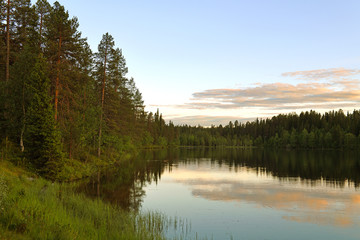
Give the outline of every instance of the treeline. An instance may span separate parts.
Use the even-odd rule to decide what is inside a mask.
[[[163,122],[159,114],[147,114],[144,110],[144,105],[140,91],[136,87],[134,79],[127,76],[128,69],[121,49],[115,46],[115,41],[109,33],[104,34],[96,52],[92,52],[86,40],[78,30],[79,24],[77,17],[70,17],[68,11],[57,1],[52,6],[45,0],[39,0],[33,5],[30,0],[1,0],[0,31],[0,143],[1,159],[8,158],[10,154],[22,159],[40,172],[51,177],[61,170],[66,162],[71,163],[74,158],[83,162],[99,159],[118,159],[124,151],[146,144],[152,144],[154,138],[148,130],[158,121]]]
[[[341,110],[321,114],[314,111],[307,111],[300,114],[293,113],[287,114],[281,114],[268,119],[257,119],[251,122],[241,123],[239,121],[231,122],[225,126],[220,125],[207,128],[199,126],[191,126],[187,125],[179,126],[175,126],[170,122],[163,131],[163,141],[170,145],[195,146],[226,146],[249,147],[255,146],[268,147],[295,148],[343,148],[356,149],[360,148],[360,111],[355,110],[351,113],[346,114]]]

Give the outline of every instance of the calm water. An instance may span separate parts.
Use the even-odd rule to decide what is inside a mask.
[[[196,235],[210,239],[351,239],[360,239],[360,155],[356,152],[332,151],[276,151],[233,149],[179,149],[175,150],[143,152],[139,158],[103,174],[100,178],[100,185],[96,180],[81,187],[90,196],[98,196],[112,203],[127,209],[137,209],[141,211],[154,210],[162,212],[169,216],[175,216],[186,221],[187,232],[179,229],[167,232],[169,237],[179,234],[186,238],[195,238]]]

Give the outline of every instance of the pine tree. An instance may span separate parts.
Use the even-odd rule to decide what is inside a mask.
[[[86,91],[91,90],[91,79],[89,78],[92,64],[91,53],[90,49],[85,39],[81,37],[81,33],[77,30],[79,25],[77,18],[69,18],[69,14],[61,4],[55,2],[49,14],[45,13],[43,27],[43,33],[44,49],[45,55],[51,66],[50,77],[52,85],[51,89],[52,91],[54,106],[54,117],[58,124],[62,134],[62,142],[68,153],[71,160],[73,153],[77,143],[84,135],[82,126],[84,125],[84,114],[85,110],[83,106],[86,95]],[[91,108],[91,104],[86,106]],[[90,92],[87,92],[89,97]]]
[[[11,25],[12,3],[10,0],[7,0],[6,9],[6,72],[5,81],[8,82],[10,77],[10,35],[11,37],[10,29]]]
[[[54,112],[49,93],[50,87],[50,81],[47,75],[45,60],[40,56],[37,61],[29,78],[29,87],[32,92],[32,97],[29,108],[28,114],[26,119],[27,127],[25,134],[25,146],[27,159],[31,162],[33,166],[41,172],[49,177],[55,177],[61,168],[63,156],[61,149],[59,130],[56,128],[56,124],[54,118]]]
[[[12,46],[13,52],[18,53],[23,49],[25,45],[34,46],[38,44],[39,35],[37,31],[37,16],[35,12],[35,8],[31,6],[31,0],[14,0],[14,8],[15,6],[13,17],[14,33],[12,38],[13,40]]]
[[[7,5],[5,0],[0,0],[0,64],[0,85],[1,83],[1,82],[5,82],[6,64],[6,39],[6,14],[7,9],[6,5]]]
[[[24,50],[18,55],[17,60],[12,67],[11,80],[8,87],[12,90],[12,96],[9,100],[9,117],[10,119],[9,130],[11,133],[13,142],[19,142],[20,148],[23,153],[24,149],[24,133],[26,125],[25,121],[31,97],[31,91],[29,88],[30,81],[30,77],[37,59],[38,53],[36,49],[32,48],[25,44]]]
[[[9,96],[11,95],[8,88],[10,77],[11,53],[11,44],[12,26],[13,8],[14,4],[11,0],[7,0],[1,3],[1,7],[2,7],[1,11],[3,23],[2,22],[3,28],[2,37],[5,41],[3,48],[1,52],[3,56],[0,58],[5,59],[3,63],[5,67],[4,77],[4,81],[1,82],[0,87],[0,120],[1,126],[0,124],[1,137],[4,138],[5,144],[5,156],[8,149],[9,129],[10,121],[8,111],[9,113]]]
[[[113,54],[114,50],[114,46],[115,44],[112,36],[107,33],[104,34],[100,43],[98,47],[98,53],[96,53],[96,62],[95,77],[101,85],[101,102],[100,107],[101,105],[100,114],[98,140],[98,148],[97,152],[99,158],[101,154],[102,137],[103,125],[104,112],[105,90],[107,82],[107,78],[109,74],[108,66]]]
[[[39,41],[39,46],[41,47],[44,42],[43,37],[44,28],[44,24],[45,18],[49,15],[51,10],[51,6],[48,2],[47,0],[37,0],[35,7],[35,11],[38,16],[38,23]]]
[[[77,29],[79,25],[77,18],[69,19],[69,14],[62,5],[57,2],[56,1],[49,15],[46,19],[45,24],[46,32],[44,33],[45,39],[45,55],[51,65],[51,79],[53,84],[54,106],[54,119],[58,121],[59,109],[62,102],[58,100],[61,98],[61,90],[67,88],[67,83],[64,74],[79,62],[78,58],[79,54],[82,50],[82,45],[84,42],[79,31]]]

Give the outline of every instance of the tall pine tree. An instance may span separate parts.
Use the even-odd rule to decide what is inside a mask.
[[[31,162],[33,166],[41,172],[49,177],[55,177],[60,170],[62,165],[63,154],[61,150],[60,135],[54,119],[54,111],[49,93],[50,89],[50,81],[47,74],[46,68],[46,64],[42,56],[39,56],[29,78],[29,87],[32,93],[32,97],[30,104],[26,121],[27,125],[25,136],[25,147],[27,159]]]
[[[99,158],[101,154],[102,137],[103,133],[104,117],[104,113],[105,91],[107,83],[107,79],[111,72],[110,66],[109,62],[112,62],[114,55],[114,47],[115,45],[113,37],[109,33],[104,34],[100,43],[98,46],[98,53],[96,53],[96,58],[95,77],[98,81],[101,91],[100,112],[99,121],[98,144],[98,148],[97,153]]]

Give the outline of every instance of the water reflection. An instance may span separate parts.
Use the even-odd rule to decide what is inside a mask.
[[[228,201],[240,204],[245,202],[254,204],[262,208],[276,209],[282,212],[282,219],[295,222],[306,222],[338,226],[351,226],[359,224],[360,206],[360,196],[357,190],[360,180],[360,160],[358,152],[335,151],[273,151],[258,149],[190,149],[182,148],[159,151],[144,151],[136,159],[122,164],[95,177],[92,181],[82,184],[80,190],[93,197],[100,197],[105,200],[126,209],[139,209],[146,196],[145,191],[146,186],[156,186],[164,177],[166,181],[188,186],[193,197],[216,201]],[[176,191],[168,188],[167,192]]]
[[[356,151],[320,151],[282,150],[246,149],[233,149],[189,148],[182,148],[159,151],[143,151],[138,158],[146,160],[160,160],[161,162],[157,169],[159,178],[164,171],[164,166],[169,166],[169,172],[180,162],[185,164],[202,161],[208,161],[212,164],[216,164],[220,167],[226,167],[231,171],[238,172],[240,167],[244,167],[253,169],[259,174],[268,174],[281,180],[285,178],[298,178],[310,184],[318,184],[318,180],[323,180],[332,185],[341,186],[350,183],[358,188],[360,181],[360,152]]]
[[[237,173],[224,173],[220,168],[216,168],[210,172],[207,170],[211,167],[205,162],[196,165],[196,169],[186,168],[181,166],[170,174],[172,181],[186,185],[190,187],[193,196],[215,201],[228,201],[253,203],[261,207],[276,209],[283,211],[283,219],[294,221],[343,226],[350,226],[355,224],[359,225],[360,203],[360,194],[354,191],[354,186],[346,186],[339,189],[334,187],[335,185],[327,185],[324,181],[320,181],[316,184],[309,185],[303,182],[290,178],[284,179],[280,182],[270,175],[257,173],[256,171],[245,167],[239,168]]]
[[[102,172],[98,175],[83,183],[78,187],[79,191],[83,192],[90,197],[95,198],[99,197],[106,201],[119,206],[124,209],[131,210],[138,210],[145,194],[143,187],[147,184],[151,184],[153,181],[157,182],[160,177],[160,171],[157,170],[160,165],[160,162],[154,162],[154,164],[147,164],[143,161],[135,158],[133,161],[127,162]]]

